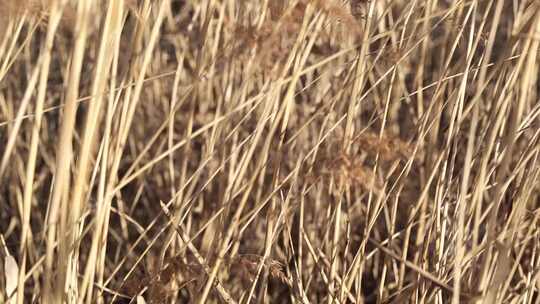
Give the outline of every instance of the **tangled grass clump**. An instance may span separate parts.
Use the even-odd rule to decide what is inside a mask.
[[[199,0],[5,0],[0,2],[0,262],[0,303],[356,303],[537,303],[540,298],[539,253],[540,144],[539,97],[540,5],[538,1],[273,0],[269,1]]]

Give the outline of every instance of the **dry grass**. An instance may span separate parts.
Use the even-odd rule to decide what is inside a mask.
[[[0,1],[0,261],[0,303],[540,303],[540,137],[539,98],[540,3],[536,1],[273,0],[265,1],[193,0],[45,0],[21,1]]]

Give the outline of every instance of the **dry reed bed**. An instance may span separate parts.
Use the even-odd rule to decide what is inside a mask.
[[[0,3],[0,232],[2,268],[0,302],[15,303],[536,303],[540,300],[539,253],[539,89],[540,3],[526,0],[505,1],[299,0],[248,1],[218,0],[65,1],[39,0],[24,2],[9,0]]]

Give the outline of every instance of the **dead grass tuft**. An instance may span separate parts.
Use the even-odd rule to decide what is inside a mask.
[[[265,1],[204,0],[70,0],[59,10],[54,0],[0,1],[0,303],[403,303],[535,303],[539,297],[540,144],[539,61],[540,3],[536,1],[275,0]]]

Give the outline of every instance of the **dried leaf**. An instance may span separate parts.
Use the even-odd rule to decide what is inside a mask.
[[[17,302],[16,297],[16,293],[18,280],[19,270],[17,263],[13,256],[7,254],[4,264],[6,284],[6,294],[8,298],[7,302],[8,304]]]

